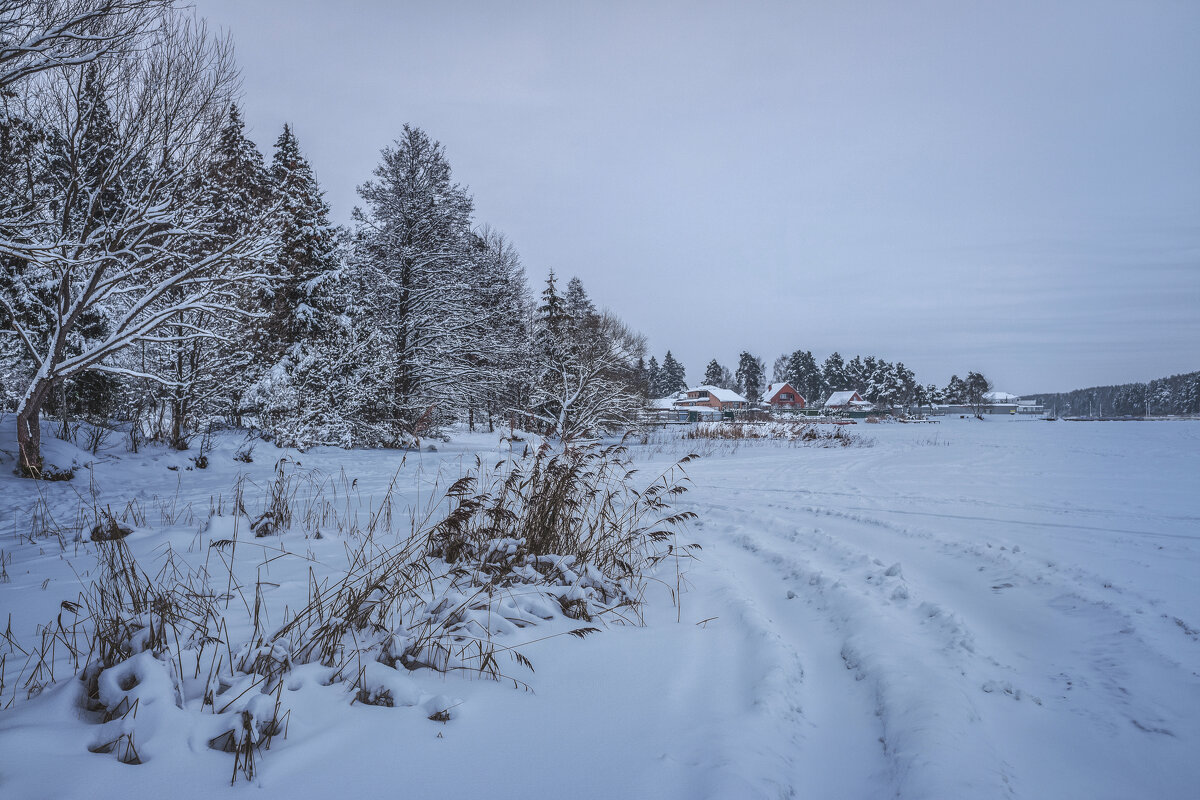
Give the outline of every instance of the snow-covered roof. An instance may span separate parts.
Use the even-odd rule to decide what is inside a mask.
[[[984,393],[983,398],[986,402],[998,403],[1012,403],[1021,399],[1017,395],[996,391]]]
[[[655,409],[672,409],[677,398],[675,395],[648,400],[648,407]]]
[[[825,402],[824,406],[843,406],[849,404],[856,393],[855,390],[833,392]]]
[[[769,384],[763,394],[763,402],[770,402],[774,396],[785,388],[791,388],[796,395],[800,396],[799,391],[786,382],[781,382]]]
[[[708,385],[702,385],[686,390],[689,394],[695,392],[706,391],[711,396],[722,402],[738,402],[747,403],[748,401],[741,395],[735,391],[714,386]]]

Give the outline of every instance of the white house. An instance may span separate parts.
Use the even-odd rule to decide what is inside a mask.
[[[873,404],[863,399],[856,390],[845,390],[832,393],[823,405],[826,411],[869,411],[874,408]]]

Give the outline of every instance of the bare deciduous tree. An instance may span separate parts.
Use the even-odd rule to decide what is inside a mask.
[[[77,67],[93,62],[107,54],[123,50],[162,18],[162,14],[171,6],[171,0],[0,0],[0,91],[30,76],[50,70]]]
[[[260,265],[274,244],[267,224],[253,227],[254,232],[227,242],[214,238],[213,212],[197,179],[239,80],[229,40],[211,37],[202,21],[170,11],[153,30],[146,29],[83,66],[47,71],[22,84],[17,100],[21,116],[44,138],[28,171],[27,195],[12,203],[0,220],[0,255],[17,266],[0,296],[0,312],[32,367],[30,382],[19,404],[17,417],[21,472],[37,476],[41,468],[39,414],[49,394],[63,380],[89,369],[163,380],[118,359],[131,344],[211,338],[218,334],[202,324],[167,329],[165,324],[193,311],[201,321],[239,313],[238,293],[246,283],[262,278]],[[109,131],[97,145],[101,103]]]

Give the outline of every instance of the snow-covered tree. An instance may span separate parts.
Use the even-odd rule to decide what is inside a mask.
[[[551,271],[538,308],[535,326],[534,348],[537,377],[533,385],[533,398],[526,415],[548,434],[566,441],[629,423],[639,404],[634,379],[638,359],[644,357],[645,340],[609,313],[594,314],[581,321],[572,318],[565,298],[558,294],[554,276]],[[581,287],[579,283],[574,301],[578,310]]]
[[[175,449],[185,449],[203,417],[219,414],[234,422],[240,422],[244,395],[251,384],[271,367],[272,360],[263,330],[278,269],[275,258],[256,265],[264,279],[244,289],[236,303],[239,314],[214,314],[204,308],[184,310],[168,323],[171,339],[158,349],[157,373],[166,379],[164,400],[171,415],[167,441]],[[211,237],[193,243],[193,258],[214,247],[222,247],[256,233],[274,232],[281,221],[273,215],[268,229],[264,225],[272,199],[268,175],[257,147],[246,136],[239,106],[229,102],[213,151],[209,154],[195,190],[202,194],[210,211]],[[191,337],[187,332],[199,329],[208,330],[213,336]],[[246,270],[255,266],[249,260],[240,267]]]
[[[369,391],[373,397],[367,420],[382,443],[397,443],[436,428],[460,403],[458,389],[471,379],[481,343],[480,334],[491,320],[476,314],[470,253],[472,200],[463,187],[453,182],[443,146],[418,128],[406,125],[400,137],[382,151],[382,161],[374,171],[375,178],[358,188],[367,208],[353,212],[358,225],[352,262],[357,284],[368,289],[361,300],[367,317],[361,321],[375,338]]]
[[[776,383],[789,382],[788,377],[788,372],[789,354],[785,353],[777,357],[773,364],[771,382]]]
[[[658,398],[666,395],[661,391],[663,385],[661,368],[655,356],[651,356],[646,368],[646,379],[649,389],[650,396]]]
[[[992,383],[980,372],[970,371],[965,381],[965,402],[973,407],[974,413],[978,416],[989,403],[985,395],[992,389]]]
[[[112,54],[126,52],[143,44],[146,33],[162,19],[162,13],[172,5],[171,0],[0,0],[0,92],[40,73],[59,70],[73,70]]]
[[[942,393],[944,400],[947,404],[963,404],[967,402],[967,388],[966,383],[956,374],[951,377]]]
[[[765,382],[764,378],[765,366],[762,360],[745,351],[740,354],[737,368],[735,375],[738,391],[752,403],[758,402],[761,398]]]
[[[716,359],[712,359],[707,366],[703,380],[704,385],[718,386],[726,370]]]
[[[278,255],[272,269],[273,285],[260,311],[264,316],[254,325],[259,369],[241,404],[253,412],[278,443],[301,447],[313,444],[341,444],[345,439],[340,426],[330,424],[343,415],[335,394],[346,391],[338,357],[346,327],[345,308],[351,303],[340,280],[339,231],[329,220],[329,209],[309,162],[305,159],[290,125],[286,125],[277,140],[269,173],[280,242]]]
[[[811,403],[816,403],[826,394],[825,385],[821,370],[810,351],[796,350],[789,356],[785,378],[797,391]]]
[[[476,315],[487,324],[480,325],[473,363],[473,374],[463,387],[462,395],[469,424],[473,427],[481,413],[486,419],[489,430],[493,430],[496,416],[506,414],[513,415],[527,404],[530,378],[528,366],[532,355],[529,322],[530,303],[524,268],[515,247],[501,232],[484,225],[472,238],[471,257],[473,262],[472,303]]]
[[[661,396],[667,396],[688,389],[685,367],[674,357],[672,353],[668,350],[662,362],[660,374],[661,386]]]
[[[840,354],[835,351],[825,361],[822,366],[822,378],[824,386],[827,392],[831,393],[848,389],[848,381],[846,373],[846,366]]]
[[[93,60],[104,95],[120,98],[112,104],[113,153],[102,152],[88,137],[88,120],[93,111],[83,91],[85,68],[44,71],[13,98],[21,117],[46,134],[38,153],[44,165],[53,153],[55,185],[22,197],[20,214],[6,211],[0,222],[0,255],[17,266],[0,297],[4,324],[19,341],[31,377],[19,403],[17,418],[21,471],[36,475],[41,468],[39,414],[60,383],[89,370],[148,377],[128,355],[131,344],[211,338],[215,332],[201,324],[173,333],[165,327],[184,313],[203,312],[213,319],[240,313],[238,302],[272,254],[273,241],[266,218],[239,237],[218,242],[214,213],[197,179],[216,141],[222,115],[238,79],[228,40],[215,40],[191,17],[169,14],[162,25],[142,35],[136,44]],[[88,318],[104,319],[104,332],[92,339],[82,334]]]

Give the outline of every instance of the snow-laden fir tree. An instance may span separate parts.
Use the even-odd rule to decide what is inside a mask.
[[[660,398],[666,396],[662,389],[662,374],[661,369],[655,356],[651,356],[646,367],[646,380],[648,387],[649,395],[654,398]]]
[[[849,389],[845,364],[841,355],[836,351],[827,357],[822,366],[822,381],[827,393],[832,393]]]
[[[715,358],[708,363],[703,380],[703,385],[720,386],[727,369],[722,366]]]
[[[472,235],[470,253],[472,261],[472,304],[479,318],[487,322],[479,328],[476,352],[472,360],[472,374],[462,387],[460,411],[465,411],[468,424],[472,430],[481,417],[486,420],[489,431],[494,430],[496,418],[507,418],[511,426],[516,424],[515,413],[527,405],[529,392],[531,348],[529,319],[530,303],[524,269],[515,247],[502,233],[485,225]]]
[[[367,207],[354,210],[357,226],[351,263],[354,284],[366,290],[361,299],[364,315],[358,322],[375,341],[363,352],[371,364],[359,393],[365,398],[364,421],[378,444],[398,444],[426,434],[457,415],[465,406],[462,389],[476,377],[480,356],[488,341],[486,333],[499,313],[478,307],[477,259],[472,257],[471,199],[463,187],[453,182],[443,146],[418,128],[406,125],[400,137],[384,149],[373,179],[358,189]]]
[[[771,380],[772,383],[780,383],[788,381],[788,370],[789,354],[785,353],[775,359],[772,369]]]
[[[346,308],[350,303],[340,279],[339,232],[329,221],[329,209],[310,164],[304,157],[291,126],[286,124],[277,140],[269,172],[279,239],[278,255],[272,269],[273,285],[255,328],[259,370],[242,403],[279,444],[302,447],[318,444],[342,444],[353,440],[346,415],[350,408],[338,399],[350,390],[347,382],[352,372],[344,364],[345,350],[353,348]]]
[[[735,375],[738,391],[751,403],[756,403],[761,399],[765,381],[764,377],[765,366],[762,360],[745,351],[740,354],[737,368]]]
[[[660,370],[661,390],[661,396],[671,395],[687,389],[686,372],[682,364],[672,354],[669,349],[664,357]]]
[[[806,350],[796,350],[789,357],[786,371],[787,381],[811,404],[815,404],[821,401],[828,393],[826,389],[822,372],[811,352]]]

